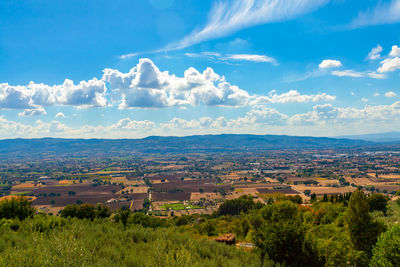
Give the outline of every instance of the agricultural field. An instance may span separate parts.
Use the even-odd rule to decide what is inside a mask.
[[[168,204],[165,204],[161,206],[159,206],[159,209],[164,210],[184,210],[196,209],[200,209],[204,208],[200,206],[191,205],[193,204],[177,203],[172,203]]]
[[[380,192],[393,198],[400,189],[400,154],[390,152],[386,155],[371,152],[358,153],[331,150],[319,151],[271,151],[260,153],[216,153],[144,155],[133,158],[128,157],[96,159],[49,159],[34,163],[0,163],[1,196],[15,195],[25,195],[33,198],[33,204],[44,212],[55,213],[62,209],[65,205],[77,203],[104,204],[115,210],[125,206],[133,210],[141,210],[145,206],[154,210],[174,210],[176,215],[196,212],[207,213],[215,209],[224,201],[248,195],[253,196],[255,201],[264,201],[260,196],[275,195],[300,196],[304,203],[308,203],[313,193],[320,199],[325,195],[344,194],[363,187],[367,193]],[[183,207],[181,203],[192,206]]]

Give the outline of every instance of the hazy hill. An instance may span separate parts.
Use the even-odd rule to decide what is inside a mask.
[[[141,153],[179,153],[202,152],[236,152],[289,149],[315,149],[338,148],[351,148],[364,146],[373,144],[371,142],[356,140],[319,137],[305,137],[277,135],[237,135],[226,134],[222,135],[207,135],[180,137],[160,137],[154,136],[141,139],[64,139],[52,138],[30,139],[10,139],[0,140],[0,158],[30,158],[52,156],[52,157],[71,156],[107,156],[129,155]]]
[[[369,141],[378,142],[399,142],[400,140],[400,132],[388,132],[384,133],[367,134],[361,135],[355,135],[341,136],[337,138],[342,138],[353,139]]]

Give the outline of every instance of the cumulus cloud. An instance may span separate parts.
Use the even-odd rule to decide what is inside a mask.
[[[322,69],[334,68],[341,67],[342,65],[342,63],[338,60],[324,59],[326,60],[324,60],[319,64],[319,68]]]
[[[201,73],[193,68],[187,69],[184,73],[184,77],[180,78],[165,71],[160,71],[150,59],[140,59],[138,65],[130,70],[129,73],[122,73],[117,70],[109,69],[104,70],[103,80],[107,82],[114,93],[118,93],[122,98],[119,108],[145,107],[150,108],[156,108],[187,105],[196,105],[203,104],[213,106],[236,106],[245,105],[251,97],[247,92],[234,85],[227,82],[223,76],[216,74],[212,68],[208,68]]]
[[[382,61],[381,60],[381,65],[378,69],[377,72],[382,73],[392,72],[398,69],[400,69],[400,57],[396,57],[392,58],[388,58]]]
[[[356,28],[374,25],[389,24],[400,22],[400,0],[392,0],[388,2],[383,2],[379,1],[377,6],[371,9],[366,10],[359,13],[358,16],[354,19],[350,25],[351,28]]]
[[[336,98],[324,93],[317,95],[303,95],[294,90],[279,95],[275,93],[266,96],[251,94],[235,85],[230,84],[224,77],[216,73],[210,67],[201,72],[192,67],[188,68],[184,73],[183,77],[179,77],[166,71],[162,71],[149,59],[143,57],[127,74],[115,69],[104,69],[102,79],[95,78],[75,84],[72,80],[66,79],[63,84],[50,86],[45,84],[31,82],[26,86],[13,86],[6,83],[0,83],[0,109],[24,109],[20,116],[28,116],[46,114],[44,108],[51,106],[63,106],[67,105],[82,108],[103,107],[117,105],[120,109],[133,108],[155,108],[196,106],[200,105],[213,106],[236,107],[254,104],[328,101],[334,100]],[[249,60],[259,60],[257,57]],[[237,59],[245,59],[238,56]]]
[[[328,2],[328,0],[248,0],[244,1],[226,0],[224,1],[217,1],[212,8],[208,15],[208,20],[205,26],[199,30],[196,30],[178,42],[166,47],[165,50],[181,49],[195,44],[210,40],[227,36],[239,30],[261,24],[283,21],[295,18],[302,15],[315,10]]]
[[[55,90],[57,97],[58,102],[64,105],[68,105],[86,107],[102,107],[106,106],[107,102],[105,97],[107,90],[105,85],[103,81],[93,78],[92,80],[86,81],[82,81],[78,84],[74,85],[73,81],[66,79],[63,84],[59,86],[55,86]]]
[[[313,110],[309,112],[301,114],[296,114],[289,119],[289,123],[293,125],[308,125],[312,124],[319,125],[323,125],[329,123],[337,125],[356,123],[378,123],[391,122],[394,120],[399,120],[400,110],[400,100],[390,105],[377,105],[375,106],[367,105],[363,108],[359,109],[351,107],[335,107],[330,104],[326,104],[314,106]]]
[[[369,52],[368,57],[368,59],[373,60],[375,60],[381,58],[381,54],[380,54],[383,50],[383,48],[378,44],[376,47],[372,48],[373,49]]]
[[[149,59],[140,59],[138,64],[127,73],[122,73],[117,70],[109,69],[104,70],[103,80],[107,82],[114,95],[120,96],[119,108],[156,108],[191,105],[196,106],[202,104],[209,106],[228,106],[233,107],[251,104],[274,103],[330,101],[336,98],[325,93],[318,95],[302,95],[297,91],[293,90],[282,95],[278,95],[274,93],[267,96],[251,95],[237,86],[233,85],[226,81],[224,76],[217,75],[212,68],[208,68],[201,73],[194,68],[190,68],[185,71],[183,77],[178,77],[165,71],[160,71],[154,63]]]
[[[239,119],[238,121],[242,123],[244,122],[248,124],[258,123],[270,125],[284,125],[289,117],[286,115],[281,113],[275,109],[267,107],[256,107],[249,111],[243,119]]]
[[[385,93],[385,97],[390,98],[396,97],[397,95],[395,92],[391,91]]]
[[[108,130],[116,130],[135,131],[139,131],[137,130],[144,131],[149,131],[155,128],[155,123],[151,121],[146,120],[142,121],[131,120],[130,118],[125,118],[120,120],[115,124],[108,127]]]
[[[398,45],[393,45],[390,54],[389,52],[389,56],[394,57],[399,57],[400,55],[400,47],[396,46]]]
[[[32,124],[23,124],[18,122],[7,120],[4,116],[0,116],[0,138],[21,137],[27,138],[48,136],[52,137],[103,138],[137,138],[152,135],[182,135],[205,134],[238,133],[291,133],[297,135],[302,133],[314,136],[317,132],[326,135],[330,128],[337,134],[339,130],[352,131],[356,129],[368,129],[379,126],[400,127],[400,100],[390,105],[366,105],[362,108],[346,107],[336,107],[331,104],[319,104],[314,106],[311,111],[292,115],[285,114],[275,109],[264,106],[255,106],[242,116],[229,120],[222,116],[217,118],[205,117],[188,120],[177,117],[165,122],[157,123],[147,120],[139,121],[128,118],[120,119],[113,124],[106,126],[101,125],[97,126],[86,125],[76,128],[70,127],[56,120],[46,122],[38,120]]]
[[[58,121],[44,122],[38,119],[34,124],[30,125],[23,124],[18,122],[8,120],[4,117],[0,115],[0,138],[8,138],[13,137],[11,138],[19,137],[30,138],[34,137],[57,136],[64,136],[66,137],[72,133],[73,129],[65,125]]]
[[[103,81],[95,79],[87,81],[82,81],[78,84],[74,84],[73,81],[66,79],[63,84],[50,86],[43,83],[39,84],[32,82],[25,86],[13,86],[6,83],[0,83],[0,108],[7,109],[21,109],[32,110],[34,113],[39,114],[39,110],[44,115],[43,108],[54,105],[69,105],[79,107],[89,107],[106,106],[107,102],[105,96],[107,90]],[[25,113],[28,114],[29,110]]]
[[[250,103],[254,105],[257,104],[280,103],[302,103],[309,102],[330,101],[334,101],[336,98],[336,96],[329,95],[325,93],[313,95],[305,95],[301,94],[296,90],[291,90],[287,93],[277,94],[275,90],[272,90],[269,94],[268,96],[259,96],[254,100]]]
[[[45,115],[48,113],[41,107],[34,109],[26,109],[22,112],[21,112],[17,115],[22,116],[29,117],[34,116]]]

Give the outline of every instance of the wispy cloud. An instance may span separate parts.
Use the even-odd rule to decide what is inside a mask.
[[[359,78],[367,77],[375,79],[384,79],[387,77],[383,74],[370,71],[364,72],[360,72],[348,69],[346,70],[336,70],[331,72],[332,75],[340,77],[344,77]]]
[[[364,11],[360,12],[356,18],[352,22],[350,25],[351,28],[357,28],[375,25],[388,24],[396,23],[400,22],[400,0],[392,0],[389,2],[383,3],[379,1],[378,5],[371,9]]]
[[[231,61],[246,61],[260,63],[270,63],[274,65],[278,65],[278,64],[275,58],[266,55],[258,54],[232,54],[226,55],[216,52],[202,52],[200,53],[185,53],[185,56],[193,58],[203,58],[217,61],[221,63],[227,63]]]
[[[380,54],[383,50],[383,48],[378,44],[376,47],[372,48],[372,49],[369,53],[367,58],[370,60],[375,60],[381,58],[381,54]]]
[[[167,46],[164,50],[173,50],[180,49],[191,46],[198,43],[227,36],[242,29],[257,25],[292,19],[315,10],[330,1],[328,0],[244,0],[240,1],[230,0],[216,2],[209,13],[207,23],[203,28],[195,30],[190,34],[178,42]]]
[[[258,62],[268,62],[273,64],[277,64],[276,60],[273,58],[265,55],[249,54],[234,54],[226,57],[226,59],[235,60],[245,61]]]
[[[134,57],[135,57],[141,54],[142,53],[131,53],[127,54],[124,54],[118,57],[121,59],[128,59]]]

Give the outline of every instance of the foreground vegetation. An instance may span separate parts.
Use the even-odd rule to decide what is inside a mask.
[[[112,214],[102,205],[93,206],[87,204],[67,206],[58,216],[50,216],[43,214],[36,214],[28,201],[23,198],[0,201],[0,230],[2,238],[0,242],[0,266],[397,266],[400,259],[400,227],[398,223],[400,219],[400,205],[396,202],[389,202],[385,196],[377,194],[367,196],[359,189],[351,195],[332,197],[330,201],[326,199],[316,200],[309,206],[299,205],[296,198],[279,195],[270,195],[266,205],[254,202],[252,196],[244,196],[237,199],[225,201],[213,215],[196,215],[176,217],[164,219],[149,216],[142,212],[131,213],[129,209],[122,209]],[[213,237],[226,233],[235,233],[237,240],[254,243],[256,248],[251,251],[247,251],[213,241]]]
[[[0,266],[242,266],[243,261],[250,266],[257,266],[258,260],[255,255],[205,239],[192,239],[188,235],[177,233],[174,228],[154,230],[137,225],[132,225],[124,229],[122,225],[114,223],[108,220],[97,220],[93,221],[40,216],[21,222],[3,220],[0,229],[2,238],[0,242]]]

